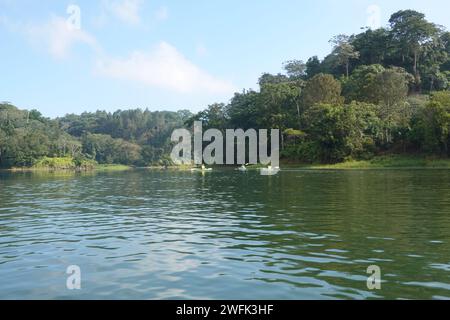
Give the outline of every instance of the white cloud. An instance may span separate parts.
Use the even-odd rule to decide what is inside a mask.
[[[93,36],[81,29],[78,29],[71,27],[65,18],[53,16],[48,23],[40,25],[33,25],[25,28],[25,32],[33,43],[39,46],[44,46],[53,57],[60,59],[67,57],[70,53],[70,50],[77,44],[81,43],[89,46],[94,49],[98,48],[96,40]]]
[[[228,94],[234,92],[235,88],[230,82],[219,79],[209,74],[198,67],[178,52],[176,48],[165,42],[162,42],[149,52],[135,51],[127,59],[116,59],[112,58],[99,60],[96,68],[96,72],[101,75],[117,79],[131,81],[143,84],[150,87],[155,87],[167,89],[182,93],[193,93],[197,92],[215,94]]]
[[[143,1],[141,0],[105,0],[103,3],[106,10],[108,11],[120,20],[126,23],[133,25],[137,25],[141,23],[140,11]]]

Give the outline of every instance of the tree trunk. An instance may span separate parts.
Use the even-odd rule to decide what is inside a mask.
[[[416,90],[417,92],[421,91],[420,88],[420,78],[418,70],[418,55],[417,51],[418,50],[414,51],[414,64],[413,69],[415,81],[416,86]]]

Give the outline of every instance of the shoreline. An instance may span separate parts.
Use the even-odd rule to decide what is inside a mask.
[[[450,169],[450,158],[434,158],[393,155],[389,156],[379,156],[369,160],[351,160],[335,164],[317,164],[305,165],[304,168],[318,170],[364,170],[387,169],[408,169],[412,170],[423,169]]]
[[[0,168],[0,172],[20,173],[39,172],[46,172],[50,173],[57,172],[80,173],[101,172],[124,171],[131,170],[135,167],[124,165],[97,165],[91,168],[63,168],[41,167],[34,168],[32,167],[17,167],[1,169]]]
[[[282,169],[287,168],[309,170],[356,170],[397,169],[401,170],[436,169],[442,169],[440,170],[450,169],[450,158],[433,158],[395,155],[393,156],[381,156],[368,160],[352,160],[334,164],[311,164],[293,161],[281,161]],[[147,170],[168,171],[189,171],[197,166],[190,165],[174,166],[156,166],[136,167],[127,165],[113,164],[110,165],[102,164],[87,168],[85,167],[72,168],[36,167],[19,167],[4,169],[0,169],[0,172],[20,173],[33,172],[74,172],[78,173],[99,172],[114,172],[143,169]],[[251,171],[266,167],[261,165],[250,165],[246,168]],[[224,169],[232,169],[238,167],[237,165],[233,166],[225,166],[209,166],[213,168]]]

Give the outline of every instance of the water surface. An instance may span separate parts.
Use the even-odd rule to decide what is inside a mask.
[[[450,299],[450,170],[303,171],[290,169],[271,177],[222,169],[211,173],[133,171],[129,172],[87,174],[18,174],[0,173],[0,299],[307,299],[422,298]],[[66,288],[66,268],[70,265],[79,265],[82,273],[82,289],[74,292]],[[377,264],[382,270],[382,289],[373,291],[366,288],[367,268]]]

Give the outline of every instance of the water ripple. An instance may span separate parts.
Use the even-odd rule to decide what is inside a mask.
[[[425,298],[444,299],[450,296],[450,171],[378,171],[358,172],[288,171],[273,177],[264,177],[252,172],[244,175],[234,171],[218,171],[204,176],[190,173],[138,171],[123,173],[62,176],[0,173],[0,298],[51,299],[213,299],[348,299],[381,298],[398,299]],[[65,290],[66,268],[74,263],[82,268],[83,288],[79,293]],[[366,287],[368,265],[379,265],[383,274],[382,291],[371,291]]]

